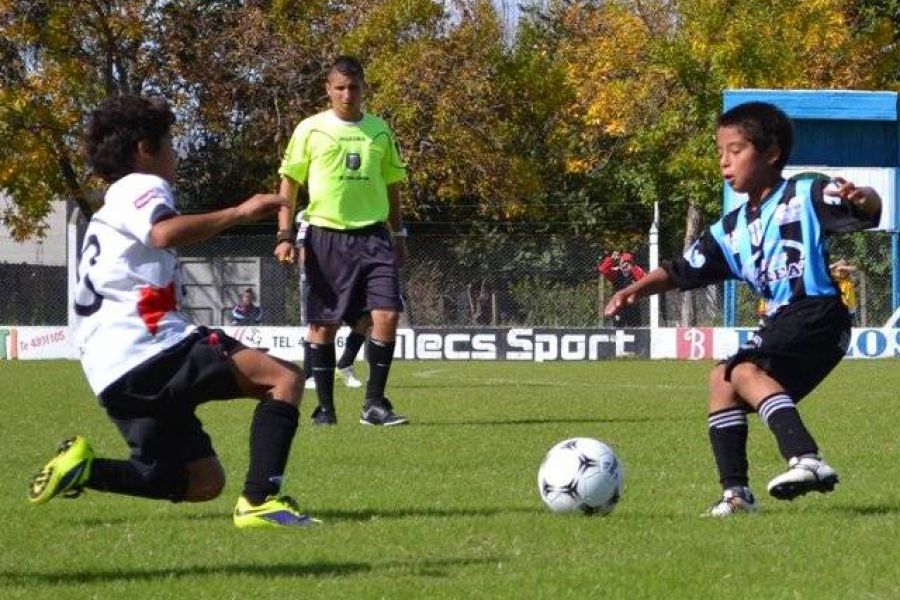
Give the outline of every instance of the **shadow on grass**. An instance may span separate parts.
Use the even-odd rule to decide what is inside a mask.
[[[900,504],[871,504],[867,505],[846,505],[830,506],[826,508],[826,512],[837,513],[844,513],[850,516],[858,516],[862,517],[877,516],[893,516],[900,515]]]
[[[324,522],[333,521],[356,521],[360,522],[384,519],[433,518],[478,517],[491,517],[509,514],[529,514],[541,512],[537,508],[515,507],[508,507],[492,509],[479,509],[463,508],[455,509],[407,507],[408,508],[384,509],[319,510],[314,511],[316,517],[322,518]]]
[[[318,562],[307,564],[286,563],[274,564],[270,562],[235,564],[212,566],[203,565],[195,566],[181,565],[173,568],[93,569],[66,571],[0,571],[0,584],[7,586],[79,585],[108,582],[170,580],[174,578],[188,578],[232,576],[252,576],[260,579],[283,578],[334,578],[347,577],[374,572],[381,578],[385,571],[400,571],[407,574],[441,577],[448,575],[448,569],[483,564],[494,564],[501,561],[506,557],[491,556],[478,558],[459,558],[404,561],[395,560],[381,563],[341,562],[336,563]]]
[[[580,418],[576,417],[556,418],[514,418],[480,419],[453,421],[415,421],[414,426],[419,427],[467,426],[526,425],[571,424],[596,424],[629,423],[668,422],[693,421],[697,420],[691,415],[686,415],[682,417],[655,417],[643,416],[639,417],[603,418],[588,417]]]
[[[392,509],[310,510],[311,515],[324,521],[326,526],[330,523],[343,521],[358,522],[376,521],[382,519],[388,520],[418,518],[492,517],[507,514],[536,514],[542,512],[539,508],[515,507],[508,507],[492,509],[450,508],[430,508],[409,507]],[[138,520],[132,517],[97,518],[79,519],[77,526],[89,529],[123,525],[133,525],[142,522],[177,521],[220,521],[227,527],[231,526],[230,514],[211,512],[190,514],[176,513],[157,515]]]

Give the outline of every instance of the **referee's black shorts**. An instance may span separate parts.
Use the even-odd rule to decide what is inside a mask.
[[[385,227],[379,224],[352,230],[338,230],[310,225],[304,241],[304,266],[308,288],[307,305],[307,318],[310,323],[327,324],[344,322],[354,323],[364,314],[373,310],[394,310],[402,313],[403,307],[400,292],[399,277],[394,246],[389,233]]]
[[[725,379],[730,381],[731,373],[735,366],[743,362],[751,362],[759,366],[784,387],[794,400],[798,401],[808,394],[833,370],[846,354],[850,340],[851,326],[850,316],[845,306],[837,296],[804,298],[788,304],[777,311],[737,353],[724,361],[726,368]]]

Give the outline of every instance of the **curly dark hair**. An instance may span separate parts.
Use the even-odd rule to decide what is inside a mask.
[[[793,126],[789,117],[780,109],[772,104],[764,102],[748,102],[735,106],[718,117],[717,128],[732,126],[736,127],[747,140],[760,152],[764,152],[774,146],[778,148],[780,156],[776,167],[780,170],[787,164],[793,147]]]
[[[152,151],[157,153],[164,137],[169,134],[176,117],[167,103],[163,98],[149,98],[138,96],[116,96],[107,99],[97,108],[90,113],[84,139],[86,159],[93,172],[108,183],[112,183],[132,172],[134,152],[140,140],[148,142]]]

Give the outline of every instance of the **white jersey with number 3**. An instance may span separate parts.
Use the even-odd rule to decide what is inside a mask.
[[[80,353],[83,368],[92,389],[97,394],[135,367],[185,338],[195,328],[179,310],[182,285],[176,252],[171,250],[154,248],[149,241],[152,226],[163,219],[177,214],[171,189],[165,180],[155,175],[132,173],[113,183],[106,193],[104,205],[92,218],[85,233],[78,270],[78,281],[75,293],[73,334]]]

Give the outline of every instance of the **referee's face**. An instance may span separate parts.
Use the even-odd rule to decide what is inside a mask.
[[[361,78],[344,75],[338,71],[334,71],[329,74],[326,85],[326,90],[329,97],[332,109],[339,118],[350,121],[358,121],[361,117],[361,106],[364,86]]]

